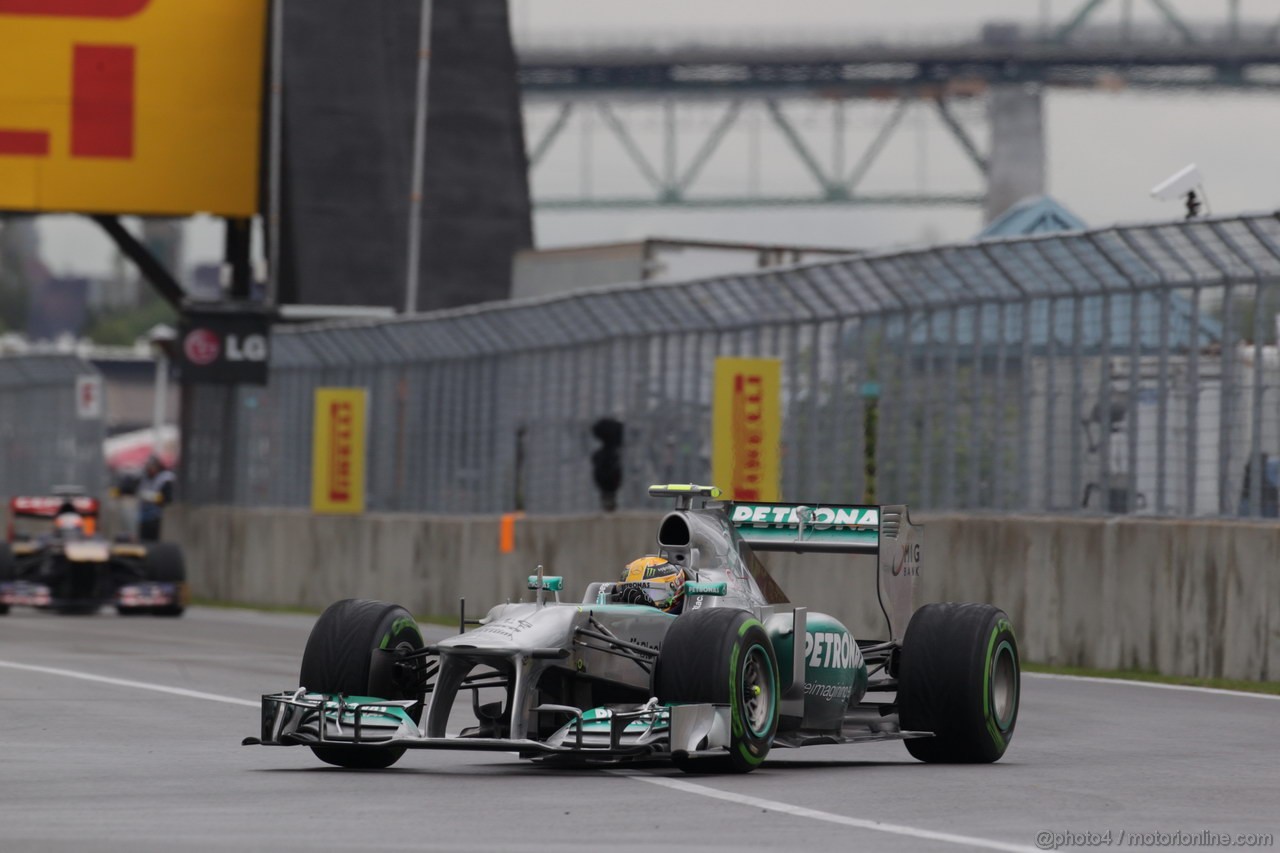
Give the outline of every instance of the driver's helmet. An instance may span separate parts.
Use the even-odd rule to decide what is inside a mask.
[[[57,535],[64,538],[72,538],[82,535],[85,529],[83,517],[79,513],[73,512],[61,512],[54,518],[54,528]]]
[[[684,569],[671,563],[665,557],[650,555],[634,560],[627,564],[620,582],[632,603],[648,603],[666,612],[679,613],[683,601],[686,576]]]

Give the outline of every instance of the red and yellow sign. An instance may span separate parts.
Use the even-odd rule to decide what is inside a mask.
[[[780,500],[781,408],[781,372],[779,359],[718,358],[715,363],[712,429],[712,481],[722,489],[729,500],[774,501]]]
[[[0,0],[0,209],[102,213],[251,215],[257,211],[264,44],[267,0]]]
[[[312,510],[319,513],[362,513],[365,508],[365,475],[367,390],[352,388],[318,388],[315,392],[312,481]]]

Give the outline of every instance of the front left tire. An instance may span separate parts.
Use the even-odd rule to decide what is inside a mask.
[[[404,653],[420,650],[424,645],[421,633],[412,616],[402,607],[374,600],[346,599],[330,605],[321,615],[310,633],[302,659],[299,683],[309,692],[374,697],[387,700],[421,699],[416,695],[411,695],[394,679],[392,667],[375,667],[372,659],[384,649]],[[406,749],[375,746],[310,747],[319,760],[340,767],[358,769],[380,769],[392,766],[404,753]],[[422,707],[420,703],[409,714],[415,723],[420,722]]]

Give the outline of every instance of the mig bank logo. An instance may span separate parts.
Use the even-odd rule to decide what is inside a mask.
[[[921,548],[919,542],[911,544],[904,542],[891,569],[892,575],[899,576],[918,577],[920,572]]]

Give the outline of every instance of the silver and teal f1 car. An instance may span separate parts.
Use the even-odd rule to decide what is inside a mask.
[[[580,602],[561,601],[561,578],[539,573],[529,578],[533,601],[497,605],[472,629],[429,646],[404,607],[367,600],[337,601],[318,618],[303,653],[299,688],[262,697],[261,733],[245,744],[308,746],[324,762],[345,767],[389,767],[409,748],[514,751],[526,758],[590,764],[668,758],[683,769],[749,772],[774,748],[903,739],[911,755],[928,762],[993,762],[1004,754],[1014,730],[1019,704],[1019,656],[1009,617],[993,606],[978,604],[934,604],[913,608],[914,587],[922,565],[923,532],[902,506],[850,506],[720,502],[713,486],[652,486],[652,496],[675,498],[676,506],[658,524],[658,555],[686,571],[679,614],[637,601],[630,583],[591,583]],[[855,639],[836,618],[789,603],[756,555],[766,551],[825,552],[875,557],[877,592],[888,625],[885,639]],[[457,701],[469,697],[474,719],[460,731],[453,717]]]

